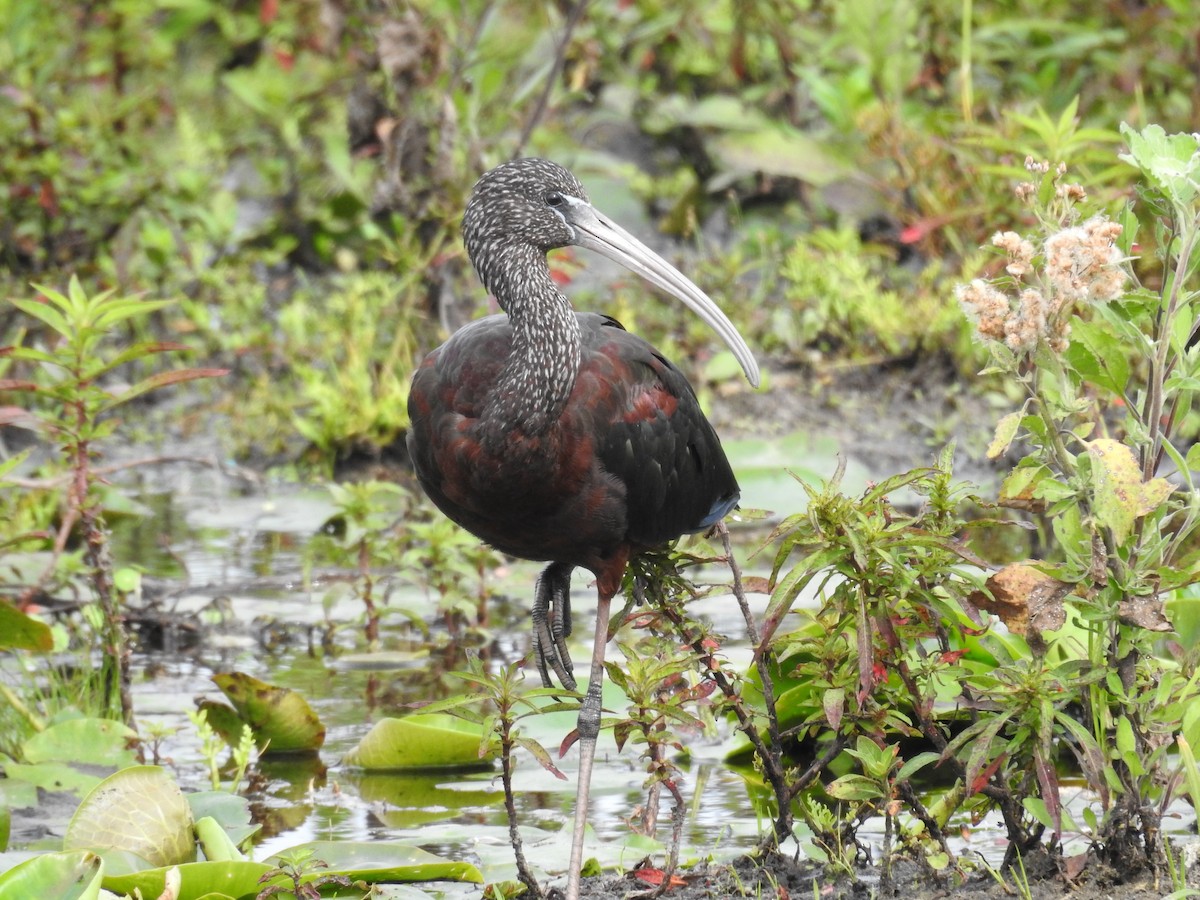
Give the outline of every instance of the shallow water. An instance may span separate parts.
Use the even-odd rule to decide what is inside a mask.
[[[122,519],[115,530],[114,555],[121,565],[136,562],[146,570],[144,599],[175,620],[202,625],[199,643],[175,636],[163,650],[143,647],[135,654],[135,705],[141,728],[158,725],[170,731],[159,749],[185,789],[206,789],[198,740],[187,715],[199,698],[221,699],[209,676],[235,670],[302,692],[328,728],[319,763],[263,760],[255,768],[254,810],[263,829],[254,855],[260,859],[311,839],[399,840],[478,865],[489,882],[516,876],[497,771],[374,775],[348,770],[339,761],[380,717],[404,715],[410,703],[439,698],[458,689],[446,671],[463,665],[461,654],[429,651],[412,618],[432,630],[435,648],[447,646],[435,598],[416,584],[393,586],[377,654],[362,653],[362,605],[343,580],[346,573],[319,567],[306,574],[304,547],[335,509],[326,491],[312,487],[240,480],[212,469],[174,466],[142,479],[139,498],[149,515]],[[751,849],[768,823],[760,820],[745,775],[722,762],[733,733],[721,723],[716,734],[691,736],[681,786],[687,804],[682,859],[729,858]],[[560,874],[568,855],[577,751],[557,760],[557,746],[575,724],[570,713],[527,719],[523,732],[550,749],[568,780],[559,780],[523,753],[515,777],[518,814],[529,860],[540,875]],[[628,822],[645,800],[637,746],[618,753],[610,734],[604,734],[595,768],[587,854],[606,866],[630,866],[661,846],[633,833]],[[529,651],[528,611],[537,565],[513,562],[491,576],[496,594],[486,646],[494,661],[521,660]],[[693,607],[728,638],[722,649],[733,667],[750,663],[743,622],[731,597],[712,596]],[[746,455],[761,453],[761,465],[746,465],[747,502],[762,505],[800,487],[782,474],[770,448],[750,446]],[[999,817],[976,823],[956,823],[955,850],[998,862],[1005,850]],[[572,590],[577,629],[571,652],[579,665],[585,661],[596,596],[585,575],[577,574]],[[25,841],[24,850],[57,849],[70,807],[42,838]],[[740,529],[743,565],[761,570],[767,560],[750,557],[762,534]],[[1167,832],[1184,833],[1191,820],[1185,804],[1177,803],[1164,823]],[[869,822],[859,831],[863,841],[882,844],[882,822]],[[1069,808],[1081,807],[1088,797],[1082,788],[1068,786],[1063,797]],[[811,469],[826,475],[836,462],[817,448]],[[658,835],[668,834],[670,800],[664,796]],[[446,886],[446,896],[467,896],[477,889]],[[1078,838],[1067,843],[1067,853],[1085,849]],[[865,481],[865,472],[850,470],[847,481]],[[620,695],[609,695],[605,702],[615,709]],[[766,597],[751,595],[760,612]]]

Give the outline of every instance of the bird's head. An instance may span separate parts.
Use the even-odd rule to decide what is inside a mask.
[[[483,282],[510,315],[523,290],[540,276],[549,287],[549,278],[544,269],[545,252],[569,245],[582,247],[604,255],[686,304],[721,335],[738,359],[751,383],[757,386],[760,374],[752,354],[732,323],[709,297],[663,258],[592,206],[581,184],[568,170],[551,161],[537,158],[522,158],[505,163],[484,174],[477,182],[463,217],[462,230],[467,252]],[[537,273],[534,257],[542,257],[541,273]]]
[[[565,168],[548,160],[537,158],[521,158],[503,164],[485,173],[476,184],[463,218],[462,231],[468,253],[484,277],[488,259],[495,257],[499,248],[526,245],[542,253],[575,243],[575,230],[566,217],[573,203],[588,205],[587,193],[577,179]]]

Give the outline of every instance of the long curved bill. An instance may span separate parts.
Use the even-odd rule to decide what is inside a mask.
[[[688,278],[631,234],[583,200],[568,196],[566,207],[558,210],[576,235],[573,244],[597,252],[637,274],[661,290],[677,298],[691,309],[722,338],[742,367],[749,382],[756,388],[760,382],[759,367],[750,349],[733,324],[718,306]]]

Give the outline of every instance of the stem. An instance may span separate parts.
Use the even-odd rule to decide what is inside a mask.
[[[1151,440],[1150,445],[1142,460],[1142,470],[1143,480],[1150,480],[1161,461],[1164,433],[1161,421],[1165,399],[1164,390],[1173,321],[1176,315],[1191,255],[1195,247],[1198,233],[1197,224],[1194,220],[1184,230],[1166,302],[1166,308],[1157,319],[1155,331],[1155,354],[1151,362],[1144,418]]]
[[[543,117],[556,81],[565,61],[565,54],[574,30],[581,19],[589,0],[576,0],[565,26],[559,43],[556,49],[553,65],[547,74],[545,86],[532,115],[526,121],[516,147],[513,152],[513,158],[520,157],[531,136],[534,129]]]
[[[511,734],[512,722],[510,716],[511,711],[507,710],[500,717],[502,731],[501,740],[502,785],[504,793],[506,814],[508,821],[511,847],[513,847],[519,880],[525,885],[535,900],[543,900],[544,895],[526,860],[523,850],[523,844],[518,828],[518,822],[512,785],[514,744]]]
[[[972,41],[973,0],[962,0],[962,14],[960,68],[960,103],[963,120],[970,125],[973,121]]]

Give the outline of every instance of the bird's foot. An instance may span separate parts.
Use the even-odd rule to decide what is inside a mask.
[[[533,650],[544,687],[550,688],[554,686],[549,673],[552,668],[562,686],[568,690],[575,690],[577,685],[573,672],[573,666],[566,645],[566,638],[571,634],[571,621],[569,591],[572,567],[556,563],[547,567],[540,576],[536,585],[532,615],[534,627]]]

